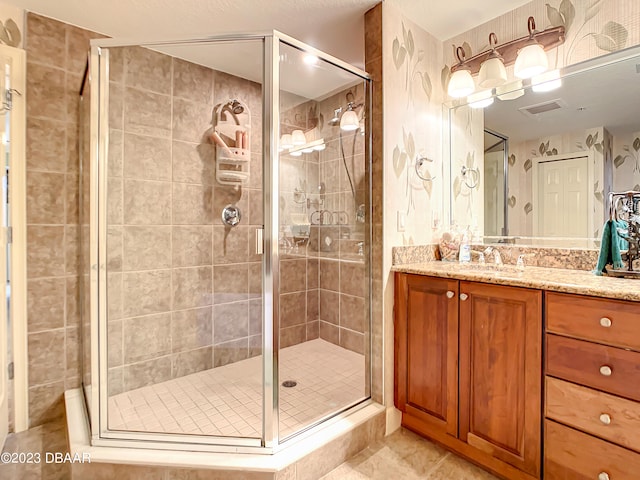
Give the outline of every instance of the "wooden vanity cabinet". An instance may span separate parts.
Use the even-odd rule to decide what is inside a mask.
[[[426,276],[395,273],[395,404],[403,413],[402,425],[427,437],[507,479],[540,479],[542,345],[542,293],[536,290],[453,280]]]

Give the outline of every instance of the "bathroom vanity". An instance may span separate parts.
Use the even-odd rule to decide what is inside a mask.
[[[521,270],[507,266],[500,268],[432,262],[395,266],[395,406],[402,411],[402,424],[506,479],[584,479],[613,480],[638,478],[640,467],[640,284],[631,280],[597,277],[585,271],[532,267]]]

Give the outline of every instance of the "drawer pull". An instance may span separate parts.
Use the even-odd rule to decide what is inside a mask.
[[[603,366],[601,366],[599,370],[601,375],[606,376],[611,376],[612,372],[612,370],[609,366],[605,365]]]
[[[609,475],[605,472],[600,472],[598,475],[598,480],[610,480],[610,479]]]
[[[607,328],[611,327],[612,323],[611,319],[607,317],[602,317],[600,320],[600,325],[603,327]]]
[[[611,421],[611,416],[605,413],[604,413],[602,414],[601,414],[599,418],[602,424],[606,425],[610,425]]]
[[[446,294],[447,298],[451,299],[452,298],[456,295],[455,294],[453,291],[447,291]]]
[[[460,298],[462,301],[466,301],[468,299],[468,295],[464,293],[462,293],[460,294]]]

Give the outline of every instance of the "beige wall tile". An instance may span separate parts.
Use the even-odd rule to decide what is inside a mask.
[[[107,268],[109,272],[113,272],[122,271],[123,265],[123,227],[119,226],[109,226],[107,234]],[[131,229],[136,227],[127,227]]]
[[[171,270],[155,270],[157,271],[133,272],[123,273],[123,314],[127,317],[145,315],[155,313],[160,313],[169,311],[171,307]]]
[[[319,321],[311,321],[313,322],[308,322],[306,325],[306,339],[307,341],[319,338]]]
[[[364,264],[353,263],[349,262],[340,262],[340,292],[356,296],[364,297],[368,296],[366,278],[367,280],[366,269]]]
[[[172,258],[173,266],[177,267],[196,266],[211,265],[213,256],[212,243],[213,228],[210,226],[174,226],[172,230],[172,247],[173,253]]]
[[[208,143],[191,143],[174,140],[172,144],[172,156],[173,182],[179,182],[209,185],[214,183],[215,177],[215,150],[214,146]]]
[[[123,320],[117,320],[108,322],[107,341],[107,353],[108,355],[107,360],[109,369],[116,367],[121,366],[123,362]]]
[[[213,221],[212,202],[213,190],[211,186],[206,186],[186,184],[179,184],[173,183],[172,187],[173,193],[173,222],[177,225],[187,225],[191,224],[200,225],[210,225]]]
[[[58,276],[64,275],[65,265],[64,226],[27,226],[27,272],[28,278]]]
[[[171,152],[171,141],[167,138],[158,138],[128,133],[124,133],[124,177],[146,180],[171,180],[172,173]]]
[[[234,302],[248,299],[249,283],[249,264],[245,263],[240,264],[224,265],[216,265],[213,270],[214,276],[213,292],[214,292],[214,304]]]
[[[315,289],[319,287],[319,262],[317,258],[307,258],[307,289]]]
[[[342,347],[360,354],[364,354],[364,342],[365,338],[363,334],[359,333],[344,328],[340,328],[340,346]]]
[[[66,293],[65,291],[66,299],[65,303],[66,309],[66,327],[80,327],[80,300],[79,296],[80,290],[80,277],[75,276],[73,277],[66,277]]]
[[[77,225],[65,225],[65,272],[69,275],[77,275],[79,272],[79,241],[80,227]]]
[[[240,226],[232,228],[226,228],[222,226],[214,226],[213,250],[214,256],[214,264],[237,263],[242,263],[248,261],[248,228]]]
[[[173,96],[185,99],[195,102],[212,105],[213,83],[213,70],[190,62],[175,58],[173,61]]]
[[[263,342],[262,335],[255,335],[249,337],[248,342],[249,340],[249,357],[254,357],[262,354],[262,348]]]
[[[125,91],[123,86],[113,82],[109,82],[109,102],[108,106],[109,122],[109,127],[113,129],[123,130],[124,126],[124,113]],[[140,125],[136,122],[131,129],[136,131],[136,133],[145,133],[144,125]],[[140,122],[139,118],[135,116],[133,121]]]
[[[139,90],[127,87],[124,93],[124,128],[125,132],[141,134],[167,138],[171,136],[171,97],[154,93]]]
[[[69,174],[65,176],[65,205],[66,223],[75,224],[79,224],[79,178],[77,174]]]
[[[113,47],[108,49],[109,55],[109,78],[110,82],[123,83],[124,81],[124,62],[125,52],[129,47]]]
[[[279,289],[280,293],[286,293],[302,291],[306,290],[306,273],[307,261],[304,259],[286,260],[284,259],[280,261],[280,282]]]
[[[124,180],[124,203],[123,207],[125,224],[147,225],[166,225],[171,223],[171,184],[168,182],[160,182],[129,180]]]
[[[362,333],[365,331],[365,323],[368,310],[364,298],[341,294],[340,297],[340,326]]]
[[[240,338],[240,339],[219,344],[214,347],[213,352],[213,364],[214,368],[236,362],[248,358],[249,353],[248,348],[248,338]]]
[[[43,423],[61,418],[64,414],[64,405],[63,398],[65,387],[63,380],[47,384],[32,386],[29,389],[29,425],[32,427],[43,424]]]
[[[120,178],[109,178],[107,181],[107,225],[118,225],[123,223],[123,180]]]
[[[243,99],[248,87],[249,82],[223,72],[215,71],[214,74],[214,104],[228,101],[230,99]],[[261,51],[262,47],[257,44],[259,43],[255,43],[253,48],[257,48],[256,52]]]
[[[208,347],[181,352],[174,355],[172,359],[172,377],[176,378],[212,368],[213,362],[212,348],[209,345]]]
[[[254,299],[249,301],[249,334],[253,336],[253,335],[257,335],[262,333],[262,299]]]
[[[25,45],[30,62],[35,62],[55,66],[62,68],[66,67],[65,50],[65,24],[56,20],[29,12],[26,14],[26,21],[25,30],[29,33],[25,39]]]
[[[123,367],[117,367],[115,368],[110,368],[108,371],[108,380],[107,388],[109,396],[117,395],[124,392]]]
[[[320,338],[336,345],[339,345],[339,327],[321,320],[319,323],[319,334]]]
[[[262,282],[262,263],[249,263],[249,298],[261,298],[262,294],[263,287]]]
[[[70,327],[65,329],[65,335],[66,335],[64,343],[66,351],[65,353],[66,361],[66,368],[65,377],[67,382],[66,386],[69,380],[79,375],[81,362],[80,361],[81,350],[80,339],[80,329],[77,327]]]
[[[200,143],[203,141],[205,132],[211,128],[212,108],[210,105],[193,102],[174,97],[173,101],[172,130],[173,138],[181,141]]]
[[[66,138],[67,128],[64,122],[48,119],[36,118],[27,115],[26,142],[26,159],[27,169],[34,169],[64,173],[66,170]]]
[[[86,66],[88,58],[88,50],[89,40],[93,38],[100,38],[104,36],[97,34],[90,31],[69,25],[66,25],[67,68],[67,70],[80,75],[82,74]],[[78,84],[78,89],[81,87]]]
[[[63,327],[65,323],[65,295],[66,279],[62,277],[58,278],[32,279],[27,282],[27,307],[28,329],[29,333]]]
[[[340,262],[327,260],[320,260],[319,268],[320,274],[320,288],[328,290],[340,291]]]
[[[279,320],[281,329],[295,325],[306,323],[306,291],[287,294],[279,294],[280,303],[279,308],[280,316]]]
[[[306,292],[307,298],[307,314],[306,316],[307,322],[317,321],[320,317],[319,291],[320,290],[314,289],[316,290],[309,290]]]
[[[284,348],[304,342],[306,339],[306,324],[298,325],[286,328],[280,327],[280,348]]]
[[[170,226],[154,226],[150,227],[134,226],[125,226],[123,229],[123,271],[129,271],[159,269],[167,268],[171,267],[171,236],[172,230]]]
[[[248,336],[248,302],[239,302],[227,304],[215,305],[213,309],[213,317],[214,325],[213,334],[215,349],[216,351],[218,344],[240,339]],[[215,360],[215,351],[214,353],[214,362]]]
[[[151,91],[168,95],[171,93],[171,82],[172,60],[170,56],[142,47],[129,47],[124,50],[124,63],[127,86]]]
[[[152,359],[171,353],[171,313],[165,313],[157,315],[153,315],[142,317],[123,319],[123,334],[124,346],[123,351],[124,363],[129,363]]]
[[[107,273],[107,296],[108,318],[109,321],[122,318],[123,314],[123,273]]]
[[[212,304],[212,267],[206,266],[207,267],[175,268],[172,271],[173,295],[173,308],[179,310],[207,306]]]
[[[63,121],[67,120],[65,73],[63,69],[27,62],[27,97],[29,100],[27,103],[27,115],[31,117],[41,117]]]
[[[65,175],[62,174],[31,171],[27,173],[27,224],[61,224],[65,223]]]
[[[335,325],[339,325],[339,294],[332,291],[321,289],[320,292],[320,319]]]
[[[261,190],[250,189],[252,190],[248,190],[249,200],[249,225],[263,225],[264,221],[263,212],[263,195]]]
[[[212,344],[212,330],[213,326],[212,319],[212,307],[202,308],[172,312],[171,328],[172,348],[172,352],[179,352],[208,346]]]
[[[65,333],[64,329],[53,330],[28,334],[29,381],[32,385],[55,382],[64,379],[65,375]]]
[[[127,391],[148,385],[155,384],[169,380],[171,377],[171,372],[172,364],[170,355],[163,357],[143,362],[135,363],[130,365],[126,365],[123,369],[124,390]]]
[[[108,177],[123,177],[123,163],[124,135],[122,130],[111,128],[109,132],[108,159]]]

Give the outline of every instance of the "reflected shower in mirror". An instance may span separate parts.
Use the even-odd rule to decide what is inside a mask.
[[[591,246],[599,239],[607,208],[606,197],[609,191],[623,191],[640,188],[640,118],[637,114],[640,106],[640,48],[634,48],[568,67],[547,83],[529,82],[517,85],[508,93],[502,92],[491,105],[483,109],[458,102],[450,110],[451,174],[452,187],[451,204],[452,220],[459,225],[479,226],[487,240],[558,246]],[[460,179],[461,167],[471,163],[483,173],[479,186],[471,192]]]

